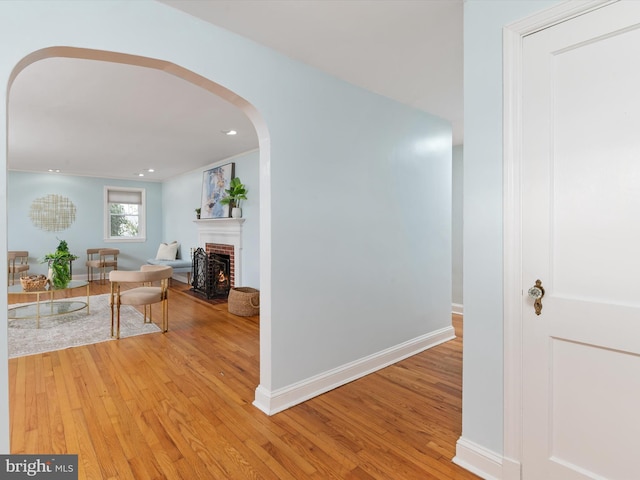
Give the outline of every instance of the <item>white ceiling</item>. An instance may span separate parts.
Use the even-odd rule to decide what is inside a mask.
[[[9,170],[46,171],[51,168],[70,174],[131,179],[150,167],[155,173],[145,173],[145,180],[161,180],[257,148],[257,139],[250,121],[232,105],[210,93],[162,71],[129,65],[65,58],[52,58],[33,63],[19,74],[10,91],[9,108]],[[462,143],[463,110],[462,97],[462,0],[242,0],[158,0],[164,3],[251,39],[354,84],[444,118],[453,124],[454,144]],[[237,129],[237,136],[225,136],[221,130]]]
[[[19,74],[11,88],[9,102],[9,145],[8,168],[12,170],[37,171],[60,169],[62,173],[110,178],[132,179],[141,173],[145,174],[144,180],[162,180],[256,148],[258,143],[255,131],[250,121],[241,111],[221,98],[177,77],[155,69],[100,61],[65,58],[51,58],[32,63]],[[221,132],[233,129],[239,134],[228,136]]]
[[[454,134],[454,145],[461,144],[463,137],[463,0],[169,0],[157,0],[274,49],[284,54],[356,85],[441,117],[452,123]]]

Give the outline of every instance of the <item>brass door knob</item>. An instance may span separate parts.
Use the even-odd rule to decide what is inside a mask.
[[[535,285],[528,290],[528,296],[534,299],[534,307],[536,315],[540,315],[542,308],[542,298],[544,297],[545,291],[543,286],[541,280],[537,279]]]

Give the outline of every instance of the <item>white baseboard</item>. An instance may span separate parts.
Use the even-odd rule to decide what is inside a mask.
[[[464,313],[464,308],[462,304],[458,304],[454,303],[452,305],[452,313],[455,314],[463,315]]]
[[[465,439],[462,437],[457,441],[456,448],[456,455],[452,461],[456,464],[477,475],[486,480],[509,480],[519,478],[520,465],[516,462],[505,460],[502,456],[471,441]],[[508,476],[504,475],[505,471],[511,472]],[[517,477],[512,475],[517,471],[518,473]]]
[[[502,462],[502,480],[521,480],[521,466],[520,462],[519,462],[503,457]]]
[[[272,391],[259,385],[256,391],[253,405],[268,415],[272,415],[357,379],[449,340],[455,338],[454,328],[450,326],[424,335],[382,351],[312,377],[292,385]]]

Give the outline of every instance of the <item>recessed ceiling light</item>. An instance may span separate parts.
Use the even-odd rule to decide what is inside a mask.
[[[222,134],[223,133],[230,136],[232,135],[236,135],[237,133],[237,131],[233,130],[222,130]]]
[[[147,171],[147,172],[152,173],[155,171],[153,168],[149,168]]]
[[[48,171],[52,173],[60,173],[60,169],[49,169]]]
[[[138,173],[138,175],[137,173],[138,177],[143,177],[144,175],[144,173]]]

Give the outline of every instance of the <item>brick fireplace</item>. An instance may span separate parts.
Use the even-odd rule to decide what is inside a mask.
[[[231,283],[230,255],[226,254],[213,252],[212,250],[207,251],[199,247],[193,253],[193,281],[191,290],[209,299],[220,298],[227,298],[233,285]]]
[[[242,227],[245,219],[241,218],[217,218],[213,219],[205,219],[195,220],[198,230],[198,247],[203,248],[206,253],[215,253],[225,255],[229,255],[231,262],[230,266],[231,270],[231,286],[242,286],[241,270],[242,250]]]
[[[206,243],[204,249],[207,254],[213,253],[221,255],[228,255],[230,260],[230,270],[229,274],[230,278],[230,283],[231,287],[236,286],[235,281],[235,259],[234,246],[232,245],[213,243]]]

